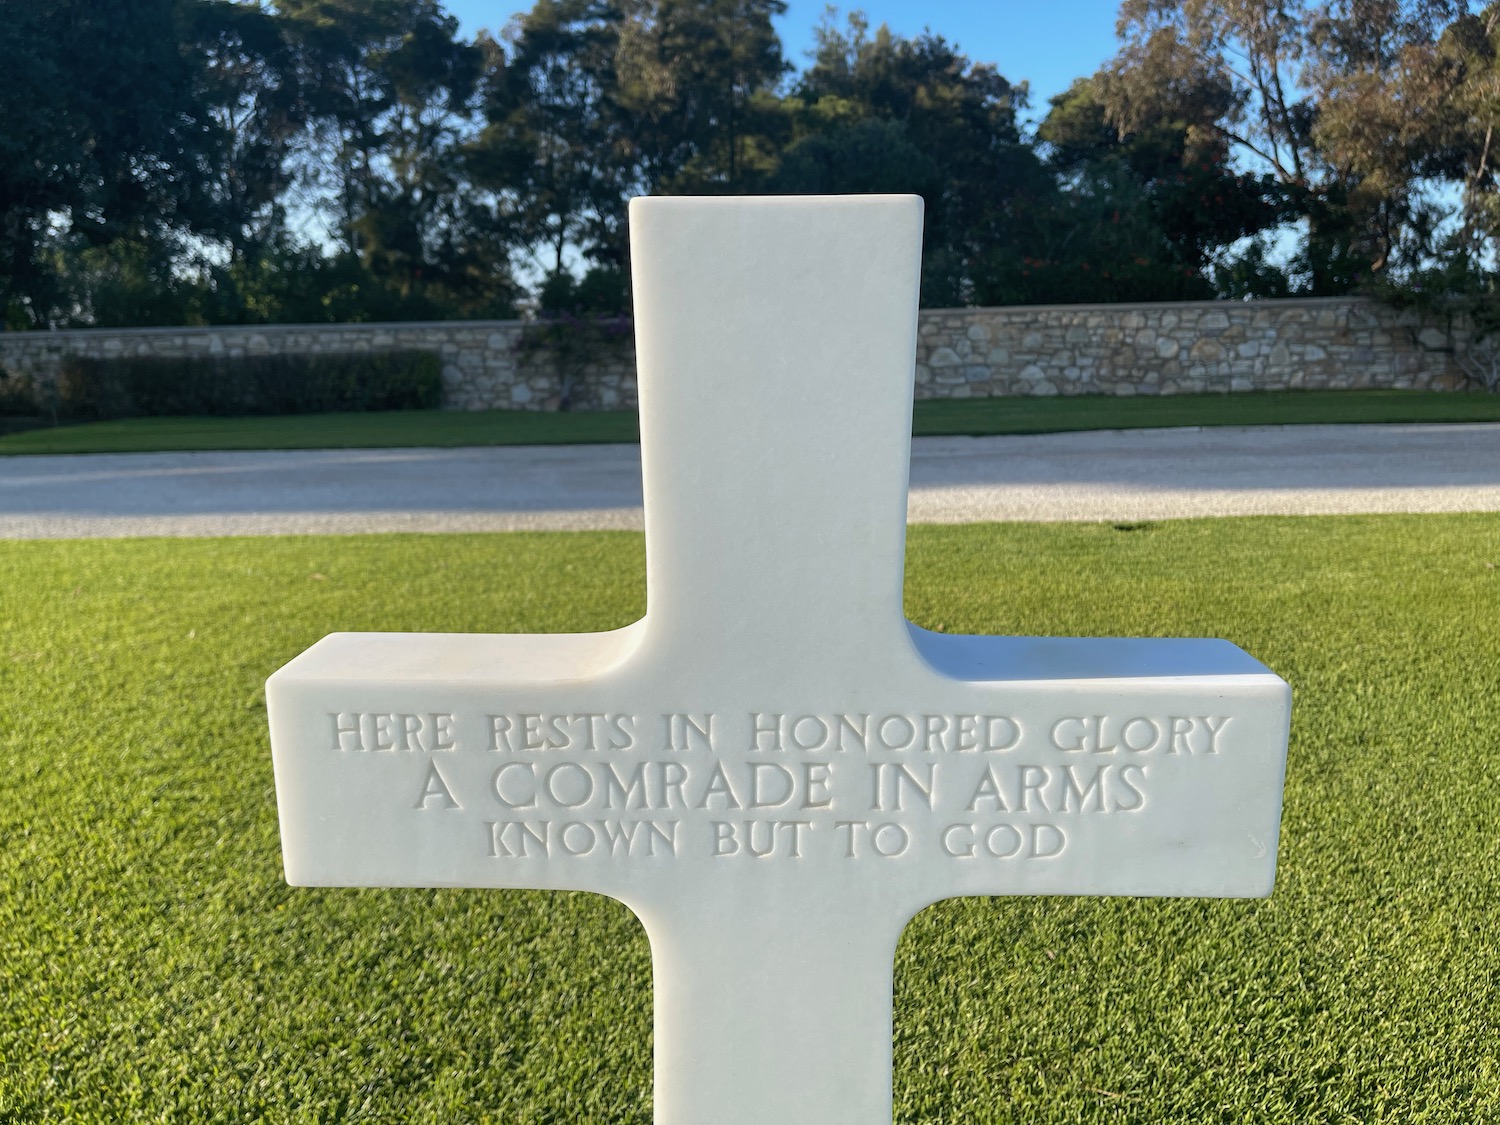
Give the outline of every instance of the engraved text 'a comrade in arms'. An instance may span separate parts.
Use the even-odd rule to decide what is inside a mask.
[[[896,858],[917,847],[959,860],[1045,861],[1063,855],[1068,845],[1067,820],[1078,816],[1138,814],[1148,807],[1153,756],[1219,756],[1231,717],[1219,715],[1078,715],[1039,724],[999,715],[712,713],[519,713],[475,715],[331,712],[331,750],[343,754],[423,754],[431,757],[411,793],[412,807],[433,812],[482,812],[477,843],[493,859],[676,854],[694,846],[718,858],[801,859],[810,848],[829,847],[845,858]],[[439,754],[480,752],[496,762],[483,792],[460,792],[439,764]],[[726,745],[743,753],[720,759]]]

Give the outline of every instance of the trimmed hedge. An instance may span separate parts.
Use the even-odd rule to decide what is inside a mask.
[[[441,402],[441,361],[437,354],[418,350],[333,355],[203,356],[174,358],[130,357],[107,359],[68,357],[60,367],[57,386],[60,411],[73,418],[103,419],[145,416],[298,414],[340,411],[375,411],[436,408]]]

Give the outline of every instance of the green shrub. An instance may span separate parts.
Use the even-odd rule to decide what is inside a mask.
[[[11,372],[0,366],[0,416],[28,416],[37,414],[39,409],[35,394],[35,390],[30,376]]]
[[[294,414],[339,411],[370,411],[437,408],[441,401],[441,362],[435,353],[415,351],[331,355],[209,356],[172,358],[126,357],[111,359],[67,357],[59,370],[58,395],[60,410],[70,417],[100,419],[145,416]]]

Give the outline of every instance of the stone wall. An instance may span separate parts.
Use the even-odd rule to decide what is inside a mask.
[[[1118,395],[1346,388],[1457,389],[1465,384],[1444,331],[1419,325],[1413,316],[1363,299],[1332,298],[1242,302],[1193,302],[1125,305],[1024,307],[924,311],[921,319],[917,374],[918,398],[946,398],[1097,393]]]
[[[609,409],[635,406],[634,359],[626,348],[604,355],[585,372],[559,370],[559,364],[546,353],[521,348],[523,325],[513,320],[329,325],[228,326],[207,328],[104,329],[0,333],[0,367],[14,374],[29,375],[44,397],[51,395],[64,356],[77,355],[91,358],[339,354],[419,349],[437,353],[442,359],[443,403],[449,409],[474,410],[497,408],[556,410],[566,401],[571,409]]]
[[[917,362],[917,398],[941,398],[1098,393],[1120,395],[1320,388],[1456,389],[1464,385],[1447,333],[1373,302],[1356,299],[1297,300],[926,310],[921,314]],[[607,347],[585,370],[522,343],[522,324],[512,321],[349,325],[264,326],[0,333],[0,368],[31,376],[44,395],[49,393],[64,355],[93,357],[353,353],[398,349],[431,350],[443,360],[444,405],[449,409],[609,409],[635,406],[634,358],[629,345]]]

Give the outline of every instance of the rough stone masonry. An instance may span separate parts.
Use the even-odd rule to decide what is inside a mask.
[[[1450,351],[1450,334],[1376,302],[1354,297],[1255,301],[925,310],[920,317],[915,390],[918,399],[1071,394],[1137,395],[1294,389],[1382,388],[1436,390],[1463,388],[1464,378]],[[514,320],[386,324],[239,326],[0,333],[0,368],[30,376],[45,396],[54,384],[59,365],[68,354],[91,357],[361,353],[395,349],[428,349],[442,356],[444,407],[457,410],[506,409],[551,410],[632,408],[636,405],[635,358],[628,333],[616,344],[603,346],[584,369],[568,370],[545,350],[522,347],[523,324]]]

